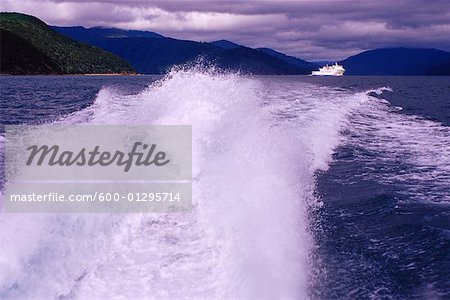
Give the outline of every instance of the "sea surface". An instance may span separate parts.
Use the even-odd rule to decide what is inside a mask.
[[[246,76],[235,74],[221,74],[211,70],[196,67],[171,72],[165,76],[0,76],[1,125],[51,123],[76,124],[191,124],[193,128],[193,212],[189,214],[0,214],[0,299],[402,299],[450,299],[450,77],[360,77],[322,78],[302,76]],[[2,125],[0,141],[3,150],[5,140]]]

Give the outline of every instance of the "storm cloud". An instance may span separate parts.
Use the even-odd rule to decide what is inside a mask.
[[[247,1],[149,1],[131,0],[127,1],[101,0],[94,1],[70,0],[2,0],[0,4],[1,11],[15,11],[35,15],[51,25],[68,26],[80,25],[86,27],[103,26],[154,31],[170,37],[200,41],[210,41],[220,39],[227,39],[251,47],[269,47],[288,54],[311,60],[338,60],[365,50],[374,48],[403,46],[412,47],[429,47],[450,50],[450,0],[367,0],[359,1],[337,0],[295,1],[273,1],[269,0]]]

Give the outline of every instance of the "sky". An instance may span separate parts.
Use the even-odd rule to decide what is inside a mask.
[[[102,26],[153,31],[174,38],[208,42],[220,39],[226,39],[250,47],[268,47],[287,54],[310,60],[339,60],[369,49],[398,46],[435,48],[450,51],[450,0],[314,0],[278,1],[274,0],[224,1],[198,1],[104,0],[91,1],[83,0],[0,0],[0,11],[14,11],[34,15],[51,25],[66,26],[83,26],[87,27]]]

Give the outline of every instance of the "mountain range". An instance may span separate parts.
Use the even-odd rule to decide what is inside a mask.
[[[348,58],[340,62],[346,69],[346,75],[450,75],[450,52],[435,49],[405,48],[384,48],[366,51]]]
[[[129,73],[135,71],[144,74],[163,74],[173,66],[190,63],[199,59],[212,64],[221,69],[235,71],[246,74],[289,75],[309,74],[325,62],[311,62],[267,48],[251,48],[226,40],[219,40],[207,43],[170,38],[154,32],[101,27],[85,28],[80,26],[68,27],[48,26],[43,22],[34,17],[17,13],[0,13],[1,60],[0,73],[19,74],[49,74],[53,73],[64,74],[93,73]],[[396,48],[384,48],[366,51],[338,62],[346,68],[346,75],[450,75],[450,52],[434,49]]]
[[[219,68],[243,73],[262,74],[309,74],[316,66],[308,64],[293,64],[264,51],[247,47],[223,40],[210,43],[175,39],[163,36],[153,32],[133,31],[96,27],[92,28],[74,27],[60,27],[52,26],[54,30],[73,39],[99,47],[126,59],[139,73],[156,74],[164,73],[174,65],[184,64],[195,60],[199,57],[211,62]]]
[[[121,73],[134,73],[133,69],[128,62],[121,58],[99,48],[75,41],[53,30],[46,24],[40,20],[32,16],[16,13],[0,13],[0,73],[5,74],[52,74]]]

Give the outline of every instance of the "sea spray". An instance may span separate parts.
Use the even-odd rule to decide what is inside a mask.
[[[7,276],[2,278],[0,294],[3,298],[46,298],[103,299],[121,295],[126,298],[237,298],[244,299],[267,298],[304,298],[308,296],[309,277],[311,273],[308,257],[313,241],[308,231],[307,209],[314,203],[314,175],[317,170],[327,170],[334,149],[342,140],[341,132],[347,123],[347,117],[361,102],[359,95],[288,81],[284,83],[217,72],[197,67],[175,70],[137,95],[124,95],[108,87],[100,90],[94,104],[57,122],[63,123],[112,124],[190,124],[193,129],[193,197],[194,209],[192,214],[76,215],[42,215],[19,220],[16,216],[7,217],[18,226],[2,227],[4,237],[15,235],[19,238],[2,247],[2,254],[15,264],[2,263],[9,267]]]

